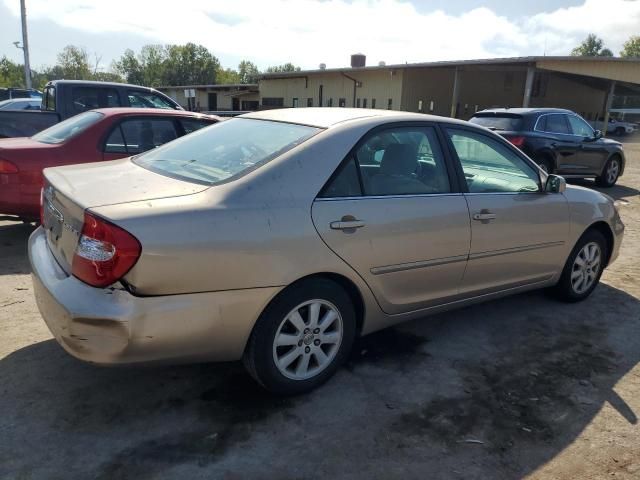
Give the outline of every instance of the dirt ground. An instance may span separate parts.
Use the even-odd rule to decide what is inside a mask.
[[[284,399],[268,396],[252,383],[238,363],[146,368],[100,368],[84,364],[68,356],[52,339],[35,306],[26,256],[26,240],[33,227],[0,220],[0,479],[239,479],[252,478],[305,479],[325,478],[404,479],[640,479],[640,467],[640,283],[640,143],[626,143],[628,167],[618,186],[606,192],[617,199],[627,230],[619,260],[606,271],[601,284],[588,301],[573,305],[558,303],[542,293],[525,294],[409,323],[362,339],[348,365],[322,389],[302,397]]]

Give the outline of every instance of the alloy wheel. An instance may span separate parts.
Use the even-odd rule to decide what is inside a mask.
[[[344,333],[343,322],[339,310],[331,303],[325,300],[315,299],[300,304],[290,311],[281,322],[276,332],[273,343],[273,358],[276,366],[280,373],[289,379],[298,380],[305,380],[316,376],[332,363],[340,347]]]
[[[614,184],[619,175],[620,165],[618,160],[614,158],[609,163],[606,174],[608,184]]]
[[[579,295],[590,289],[598,277],[601,264],[602,253],[599,245],[595,242],[589,242],[580,250],[574,261],[571,274],[571,286],[575,293]]]

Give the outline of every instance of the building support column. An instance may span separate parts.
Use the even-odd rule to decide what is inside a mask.
[[[614,95],[616,83],[615,81],[611,81],[610,87],[605,97],[604,109],[602,131],[603,136],[607,136],[608,124],[610,115],[610,111]]]
[[[457,118],[459,99],[459,86],[460,88],[459,70],[456,66],[454,73],[453,91],[452,95],[450,116],[453,118]]]
[[[535,67],[529,66],[527,70],[525,85],[523,98],[522,105],[523,108],[529,108],[533,84],[534,79],[536,70]]]

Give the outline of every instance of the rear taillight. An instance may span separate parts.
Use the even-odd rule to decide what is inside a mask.
[[[99,217],[85,212],[84,223],[79,241],[76,248],[72,264],[72,271],[73,275],[92,286],[99,287],[105,287],[121,279],[136,263],[141,253],[141,245],[135,237],[123,229]]]
[[[19,172],[19,170],[17,166],[11,162],[4,160],[0,159],[0,174],[14,174]]]
[[[523,136],[515,136],[513,137],[506,137],[507,140],[515,146],[520,148],[524,145],[525,141],[525,137]]]

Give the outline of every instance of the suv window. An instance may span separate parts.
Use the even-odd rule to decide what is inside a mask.
[[[152,92],[139,91],[135,90],[128,90],[127,94],[129,101],[131,107],[144,108],[175,109],[175,106],[166,99],[159,95]]]
[[[116,107],[120,106],[119,96],[117,90],[113,88],[85,87],[72,87],[71,103],[73,111],[78,113],[93,109],[102,108]]]
[[[570,134],[569,126],[565,114],[547,114],[540,117],[536,126],[536,130],[551,133]]]
[[[320,197],[338,197],[360,195],[360,187],[358,173],[361,180],[364,195],[378,196],[391,195],[434,194],[451,192],[443,155],[433,127],[403,127],[376,132],[364,142],[325,188]]]
[[[105,148],[105,152],[110,153],[127,153],[131,155],[138,154],[147,151],[171,141],[177,138],[177,134],[172,119],[150,118],[134,118],[123,120],[115,130],[111,133],[106,142]]]
[[[593,137],[594,133],[593,129],[586,121],[581,118],[577,116],[572,115],[568,115],[567,117],[573,133],[574,135],[584,137]]]
[[[447,132],[452,142],[463,169],[469,192],[474,193],[527,192],[536,192],[540,190],[538,172],[515,153],[500,142],[485,135],[460,129],[446,128]]]

